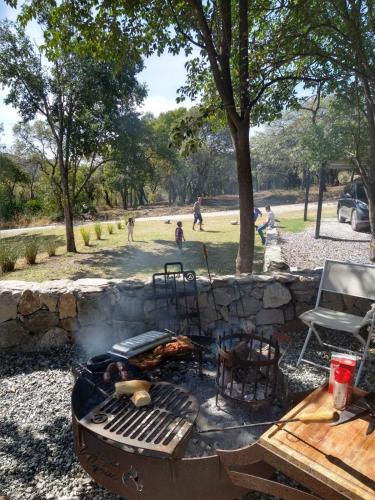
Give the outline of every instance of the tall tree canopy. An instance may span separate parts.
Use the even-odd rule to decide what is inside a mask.
[[[142,100],[145,94],[145,89],[137,83],[135,76],[143,67],[140,61],[124,61],[115,68],[111,63],[96,60],[89,56],[70,52],[63,45],[56,47],[54,51],[48,51],[49,62],[43,63],[43,58],[25,34],[22,28],[3,22],[0,26],[0,82],[10,88],[5,102],[15,106],[25,122],[41,117],[45,120],[54,141],[59,183],[66,227],[67,251],[76,252],[73,227],[74,205],[78,197],[91,177],[100,166],[111,158],[111,144],[116,140],[118,132],[118,122]],[[84,175],[81,179],[77,174],[79,167],[84,160],[88,166]]]
[[[131,2],[115,1],[80,0],[76,2],[64,1],[52,5],[49,1],[33,0],[25,6],[23,18],[27,20],[36,16],[48,6],[49,34],[49,46],[52,51],[62,43],[70,45],[74,50],[87,51],[100,57],[111,57],[117,61],[123,61],[125,51],[129,49],[147,55],[155,51],[161,53],[166,47],[175,54],[182,49],[192,57],[186,65],[188,75],[187,84],[180,92],[193,98],[201,96],[207,109],[224,113],[232,138],[236,155],[240,202],[240,239],[236,265],[238,273],[252,271],[254,239],[252,214],[253,208],[253,197],[249,139],[250,123],[274,117],[293,96],[295,82],[306,78],[314,79],[314,74],[307,74],[305,64],[293,50],[293,39],[284,35],[296,30],[290,11],[296,9],[295,2],[285,2],[257,0],[253,2],[224,0],[219,1],[187,0],[183,2],[172,0],[135,0]],[[60,19],[68,20],[61,29]]]

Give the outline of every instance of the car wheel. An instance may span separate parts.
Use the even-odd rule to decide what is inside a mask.
[[[354,232],[355,231],[359,231],[359,226],[357,218],[356,210],[353,210],[351,217],[351,226]]]
[[[337,215],[337,219],[339,223],[343,223],[346,222],[345,216],[344,218],[341,214],[341,210],[339,209],[338,208]]]

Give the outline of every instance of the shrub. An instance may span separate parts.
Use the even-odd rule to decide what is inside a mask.
[[[80,229],[80,233],[84,242],[85,247],[86,246],[89,246],[90,242],[91,234],[90,228],[86,227],[81,227]]]
[[[56,241],[54,240],[47,240],[45,247],[46,251],[47,252],[49,257],[55,256],[56,255],[56,251],[58,247],[58,245]]]
[[[102,224],[100,222],[96,222],[94,225],[94,229],[96,236],[97,240],[100,240],[102,236],[102,230],[103,232]]]
[[[117,223],[117,227],[120,231],[123,227],[122,222],[120,221],[118,221]]]
[[[29,200],[25,203],[24,208],[25,213],[28,215],[34,216],[39,214],[41,213],[43,208],[41,200],[35,199],[31,200]]]
[[[36,263],[36,259],[39,249],[39,245],[37,239],[34,238],[29,241],[25,243],[25,247],[24,254],[26,260],[29,265],[33,265]]]
[[[19,254],[18,250],[16,246],[9,244],[4,243],[6,242],[0,242],[0,267],[2,272],[5,273],[14,271],[16,262]]]
[[[114,225],[112,223],[108,223],[107,226],[108,234],[112,235],[114,232]]]

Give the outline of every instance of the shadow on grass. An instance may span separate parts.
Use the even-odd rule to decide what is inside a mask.
[[[42,250],[48,243],[54,243],[58,246],[65,246],[65,239],[62,235],[34,234],[22,234],[18,235],[11,236],[4,238],[4,241],[13,245],[21,247],[26,245],[36,240]]]
[[[162,270],[166,262],[182,262],[185,270],[193,269],[199,274],[206,273],[206,265],[202,248],[202,243],[198,241],[190,241],[183,244],[183,251],[181,255],[174,242],[166,240],[155,240],[162,248],[151,249],[128,245],[124,248],[115,250],[104,250],[88,257],[83,263],[85,268],[71,275],[71,279],[87,277],[126,278],[138,274],[149,275]],[[238,243],[227,242],[229,243],[214,244],[206,243],[211,272],[215,274],[235,274],[235,261],[238,249]],[[256,246],[254,260],[254,272],[262,271],[263,259],[263,249]]]

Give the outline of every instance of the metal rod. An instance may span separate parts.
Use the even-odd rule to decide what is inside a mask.
[[[197,434],[200,434],[214,432],[220,432],[230,430],[235,430],[260,426],[265,426],[279,424],[287,423],[291,422],[295,422],[301,420],[298,418],[293,418],[295,419],[282,420],[263,422],[247,424],[243,425],[233,426],[221,428],[217,428],[207,429],[199,431],[196,431]]]
[[[214,293],[213,286],[210,269],[209,266],[208,256],[208,252],[207,248],[205,244],[203,244],[203,252],[205,260],[209,278],[210,282],[211,291],[213,299],[216,315],[217,315],[217,319],[219,319],[219,314],[216,303],[215,295]]]

